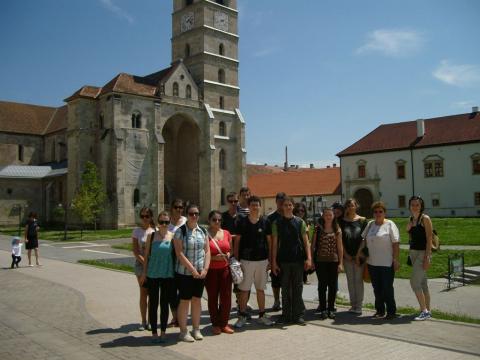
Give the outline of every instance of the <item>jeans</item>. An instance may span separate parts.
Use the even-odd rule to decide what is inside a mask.
[[[318,293],[320,309],[322,311],[327,311],[327,288],[328,290],[328,311],[333,312],[335,308],[335,301],[338,288],[338,262],[315,262],[315,268],[318,280]]]
[[[212,324],[214,326],[222,328],[226,326],[228,323],[231,307],[232,281],[229,268],[228,266],[220,269],[214,269],[210,268],[205,279],[205,286],[208,296],[208,307]]]
[[[13,254],[11,255],[12,259],[11,268],[13,269],[15,265],[18,269],[18,264],[19,264],[21,260],[21,256],[16,256]]]
[[[297,320],[304,315],[305,307],[302,296],[303,294],[303,277],[304,263],[281,263],[279,264],[281,271],[281,282],[282,304],[282,315],[285,321]]]
[[[161,331],[166,331],[169,313],[169,304],[172,305],[176,304],[176,295],[174,282],[174,278],[147,278],[149,293],[149,321],[151,326],[152,334],[157,334],[157,316],[159,301],[159,290],[160,292],[160,315]]]
[[[396,312],[396,305],[394,297],[394,290],[393,285],[395,272],[394,271],[393,266],[389,267],[368,265],[368,268],[375,297],[375,309],[378,314],[385,314],[385,307],[386,309],[387,315],[394,315]]]

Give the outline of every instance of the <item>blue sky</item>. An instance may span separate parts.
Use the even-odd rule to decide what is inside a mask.
[[[284,146],[289,146],[289,163],[325,165],[339,160],[335,154],[356,141],[381,124],[469,112],[472,106],[480,106],[480,28],[479,24],[480,0],[404,0],[400,1],[312,0],[238,0],[239,5],[241,109],[247,122],[247,162],[281,164],[284,160]],[[120,72],[143,75],[168,67],[171,59],[170,48],[172,2],[167,0],[87,0],[77,1],[55,0],[2,0],[0,4],[0,99],[52,106],[62,106],[62,100],[84,85],[102,86]]]

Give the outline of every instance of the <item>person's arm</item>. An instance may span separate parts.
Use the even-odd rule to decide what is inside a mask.
[[[183,240],[180,238],[174,238],[173,242],[176,256],[178,261],[191,272],[194,278],[198,278],[199,274],[195,268],[185,255],[184,253],[183,244]]]
[[[140,253],[139,249],[138,240],[136,237],[132,236],[133,253],[135,258],[142,264],[144,263],[144,258]]]
[[[272,272],[276,275],[280,274],[280,269],[277,263],[277,258],[278,244],[278,237],[276,229],[276,224],[272,224],[272,229],[271,242],[272,246],[271,257],[271,266]]]
[[[433,237],[433,227],[432,222],[429,216],[424,214],[423,219],[423,224],[425,229],[427,242],[426,243],[426,247],[423,265],[424,270],[428,270],[431,264],[432,245]]]
[[[337,250],[339,262],[338,267],[338,272],[343,272],[343,245],[342,234],[341,230],[339,230],[336,235]]]
[[[305,249],[307,258],[304,263],[304,269],[306,270],[310,269],[312,265],[312,261],[310,247],[308,241],[308,236],[306,232],[302,235],[303,239],[304,249]]]
[[[208,239],[206,236],[204,248],[205,254],[204,267],[201,272],[199,276],[199,278],[203,279],[206,277],[210,264],[211,255],[210,251],[210,247]]]
[[[146,279],[147,273],[148,264],[149,258],[148,254],[150,254],[150,250],[152,245],[154,233],[153,233],[149,235],[146,245],[145,252],[145,256],[144,258],[145,260],[143,264],[143,272],[140,279],[141,283],[144,283]]]
[[[28,230],[28,223],[25,227],[24,234],[24,242],[27,243],[28,243],[28,236],[27,238]]]
[[[314,269],[315,267],[313,256],[315,256],[315,251],[317,236],[317,229],[315,226],[314,231],[312,237],[312,239],[310,245],[310,252],[312,259],[311,269]]]
[[[390,227],[390,235],[392,243],[393,257],[393,264],[394,270],[395,272],[399,270],[400,268],[399,256],[400,250],[400,240],[399,231],[395,223],[391,222],[390,221],[391,226]]]

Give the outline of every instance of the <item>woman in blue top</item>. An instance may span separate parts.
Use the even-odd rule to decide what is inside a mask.
[[[164,342],[166,338],[166,331],[169,313],[169,304],[174,304],[176,301],[176,293],[174,283],[173,261],[172,252],[173,246],[171,241],[172,233],[167,230],[170,223],[169,215],[166,211],[159,213],[158,220],[158,230],[154,232],[150,235],[146,245],[144,266],[141,278],[142,283],[147,283],[149,294],[149,320],[154,342]],[[160,320],[161,336],[158,338],[157,327],[157,317],[159,298],[159,289],[160,291]]]

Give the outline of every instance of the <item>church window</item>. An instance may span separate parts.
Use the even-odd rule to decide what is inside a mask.
[[[472,173],[475,175],[479,175],[480,173],[480,153],[477,153],[471,156],[472,160]]]
[[[396,161],[396,167],[397,179],[405,179],[406,177],[406,170],[405,166],[406,162],[403,160],[400,160]]]
[[[24,146],[22,145],[18,145],[18,160],[22,162],[24,161]]]
[[[218,72],[218,82],[223,83],[225,83],[225,71],[223,69],[219,69]]]
[[[219,4],[226,6],[227,5],[225,0],[216,0],[216,3]]]
[[[424,162],[424,177],[428,178],[429,177],[443,177],[444,175],[444,163],[443,158],[437,155],[432,155],[427,157],[423,160]]]
[[[192,5],[194,1],[192,0],[186,0],[185,2],[186,6]]]
[[[225,188],[221,188],[221,196],[220,194],[221,201],[221,205],[224,206],[225,204]]]
[[[224,150],[222,148],[219,153],[219,169],[222,170],[226,170],[226,155]]]
[[[191,99],[192,98],[192,94],[191,87],[190,85],[186,85],[186,97],[187,99]]]
[[[366,176],[366,170],[365,165],[358,165],[358,177],[361,178],[365,178]]]
[[[432,203],[432,207],[440,207],[440,195],[437,193],[432,193],[431,196]]]
[[[474,195],[474,200],[475,206],[480,206],[480,192],[475,192]]]
[[[191,50],[190,46],[191,45],[187,44],[185,46],[185,58],[188,58],[190,56]]]
[[[220,109],[224,109],[224,98],[225,97],[221,96],[219,98],[219,107]]]
[[[179,86],[177,82],[174,82],[173,85],[173,96],[179,96]]]
[[[132,115],[131,119],[132,121],[132,128],[141,128],[141,113],[139,112],[134,112]]]
[[[401,208],[405,208],[406,206],[406,196],[404,195],[399,195],[398,198],[398,207]]]
[[[219,135],[222,136],[226,136],[226,126],[225,122],[221,121],[219,124]]]
[[[223,43],[220,43],[219,46],[219,55],[222,55],[223,56],[225,52],[224,50],[224,46]]]
[[[135,189],[134,191],[133,200],[133,205],[134,207],[138,205],[140,202],[140,194],[139,189]]]
[[[99,119],[98,119],[99,121],[98,125],[99,129],[103,129],[104,127],[104,115],[102,111],[99,115]]]

